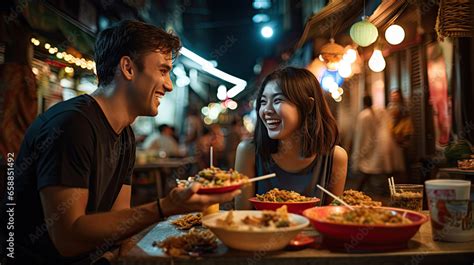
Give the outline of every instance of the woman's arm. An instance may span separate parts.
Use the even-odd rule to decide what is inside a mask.
[[[235,170],[251,178],[255,177],[255,145],[249,140],[244,140],[238,145],[236,153]],[[241,190],[243,192],[238,196],[235,197],[235,210],[253,209],[252,204],[247,200],[255,195],[255,183],[250,183],[252,184],[244,185]]]
[[[328,190],[337,196],[341,196],[344,190],[347,172],[348,156],[345,150],[341,146],[336,146],[334,151],[333,158],[333,162],[331,178],[330,178],[328,186]],[[329,204],[333,199],[328,196],[327,195],[324,203],[325,205]]]

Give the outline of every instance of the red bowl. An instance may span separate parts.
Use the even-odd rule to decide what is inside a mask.
[[[264,202],[259,200],[255,197],[253,197],[248,200],[253,203],[254,207],[258,210],[275,210],[279,208],[284,205],[288,206],[287,207],[288,212],[303,215],[303,211],[310,208],[314,207],[320,200],[319,198],[314,198],[313,200],[302,202]]]
[[[341,213],[350,209],[344,206],[324,206],[305,210],[303,214],[309,219],[313,226],[323,237],[323,245],[330,249],[340,250],[348,252],[359,251],[388,251],[406,248],[408,242],[418,231],[421,225],[428,221],[428,217],[418,212],[396,208],[382,207],[377,207],[401,213],[407,212],[405,217],[412,221],[412,224],[387,225],[366,225],[344,224],[336,223],[325,220],[331,213]]]

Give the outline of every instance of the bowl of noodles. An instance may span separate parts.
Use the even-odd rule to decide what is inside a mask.
[[[319,198],[302,196],[298,193],[294,191],[281,190],[277,188],[275,188],[261,195],[257,194],[257,196],[249,199],[257,210],[275,210],[285,205],[287,206],[288,212],[302,215],[303,211],[307,209],[315,206],[319,203],[320,199]]]
[[[360,251],[388,251],[406,248],[408,242],[418,231],[421,225],[428,221],[428,217],[418,212],[396,208],[384,207],[353,207],[353,209],[343,206],[324,206],[305,210],[303,213],[310,221],[313,226],[323,237],[323,244],[330,249],[342,250],[347,252]]]
[[[293,238],[302,230],[309,225],[309,220],[305,217],[287,212],[286,206],[283,206],[275,211],[240,210],[216,213],[204,216],[202,220],[203,225],[209,229],[227,246],[235,249],[247,251],[273,251],[282,249],[288,245]]]

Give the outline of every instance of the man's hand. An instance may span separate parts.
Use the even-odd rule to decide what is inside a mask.
[[[197,211],[202,211],[211,205],[217,203],[221,203],[225,202],[230,201],[236,196],[242,192],[240,190],[236,190],[232,192],[224,193],[220,194],[204,195],[196,193],[200,189],[200,184],[194,183],[193,185],[187,188],[181,187],[177,187],[172,190],[169,195],[161,200],[161,204],[163,212],[166,216]]]

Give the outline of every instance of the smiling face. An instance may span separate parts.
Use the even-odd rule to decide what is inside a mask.
[[[256,107],[259,117],[255,127],[254,140],[256,151],[268,163],[271,159],[271,155],[279,152],[280,145],[286,141],[300,145],[301,157],[309,157],[315,154],[325,154],[331,151],[338,139],[337,124],[326,102],[320,85],[314,74],[304,68],[286,67],[277,70],[267,76],[260,87],[256,103]]]
[[[158,113],[158,108],[162,97],[168,92],[172,91],[172,82],[170,76],[170,72],[172,68],[172,53],[162,53],[158,51],[151,52],[143,56],[141,62],[141,68],[136,64],[133,66],[135,74],[129,85],[128,96],[132,107],[138,116],[156,116]]]
[[[279,85],[274,81],[268,82],[264,88],[260,101],[259,117],[266,128],[270,138],[276,140],[282,140],[286,139],[294,133],[299,128],[300,124],[298,109],[295,104],[291,103],[284,95]]]

